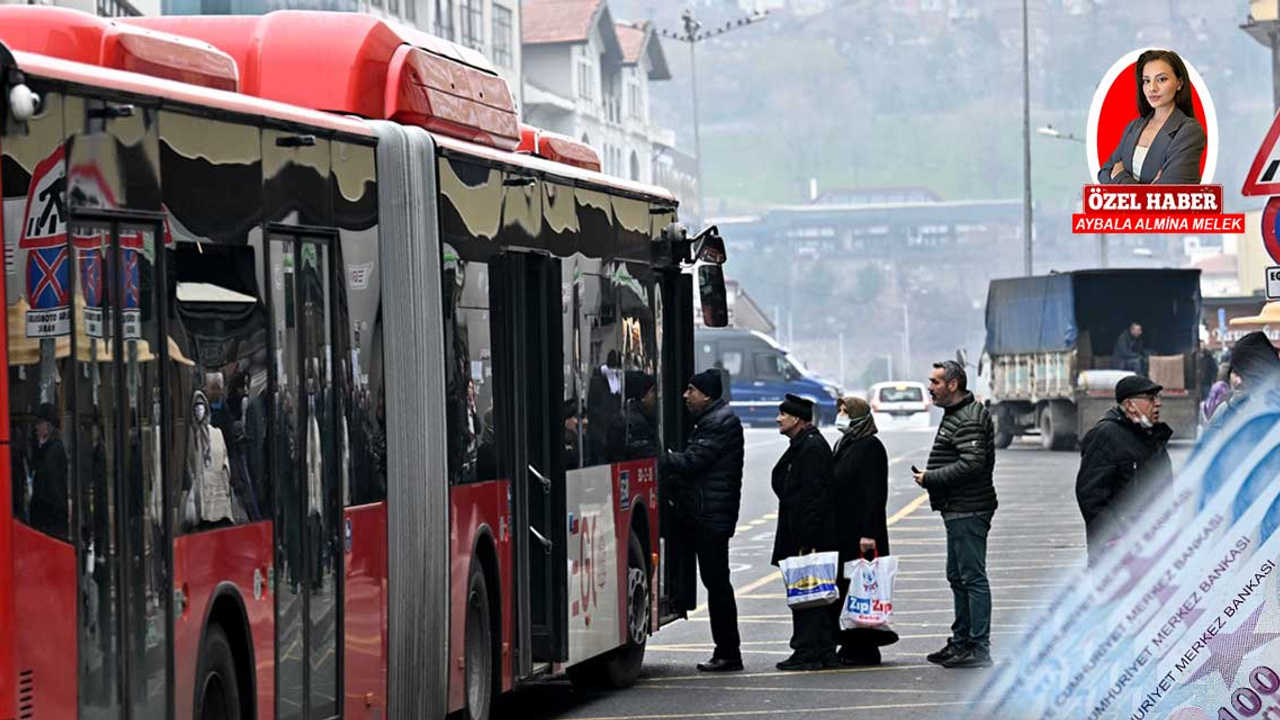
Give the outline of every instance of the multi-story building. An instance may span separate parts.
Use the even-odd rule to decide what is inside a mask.
[[[650,125],[649,83],[671,78],[663,49],[652,27],[646,23],[632,24],[615,21],[605,0],[525,0],[522,21],[524,88],[523,116],[528,123],[579,139],[593,147],[600,155],[604,172],[644,182],[654,182],[654,161],[662,148],[674,146],[674,133]]]

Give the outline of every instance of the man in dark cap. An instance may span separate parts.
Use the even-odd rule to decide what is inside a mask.
[[[815,552],[837,550],[838,544],[831,478],[831,451],[828,443],[813,424],[813,401],[787,393],[776,418],[780,433],[790,438],[790,444],[772,471],[772,487],[780,502],[771,563],[778,566],[783,559]],[[783,671],[809,671],[840,666],[835,651],[835,629],[829,607],[803,609],[792,609],[793,633],[790,643],[794,653],[775,667]]]
[[[698,664],[699,671],[716,672],[743,670],[736,605],[729,569],[729,542],[736,529],[740,509],[744,453],[744,436],[740,421],[723,398],[720,375],[715,369],[693,375],[683,396],[695,424],[684,452],[666,452],[659,458],[660,475],[674,477],[678,511],[689,535],[694,538],[698,566],[707,594],[707,604],[715,650],[710,661]]]
[[[1089,564],[1093,566],[1127,525],[1129,516],[1143,499],[1168,488],[1172,482],[1172,467],[1166,446],[1173,433],[1169,426],[1160,421],[1162,387],[1145,377],[1134,375],[1121,379],[1115,390],[1116,406],[1109,410],[1085,436],[1081,445],[1082,459],[1076,482],[1076,496],[1085,523]]]
[[[28,459],[28,470],[32,475],[32,486],[29,515],[31,527],[53,536],[67,539],[69,526],[68,505],[68,458],[59,432],[60,420],[57,408],[53,404],[45,402],[37,407],[34,428],[34,438]]]
[[[931,508],[940,513],[944,521],[947,544],[946,575],[953,594],[955,613],[951,636],[944,648],[925,657],[928,661],[950,668],[990,667],[990,624],[992,601],[986,566],[987,539],[998,502],[993,482],[995,458],[993,422],[987,410],[967,389],[967,375],[964,366],[952,359],[934,364],[929,380],[929,392],[935,405],[943,409],[943,415],[924,472],[912,466],[915,482],[928,492]]]
[[[1222,426],[1254,393],[1272,383],[1280,381],[1280,356],[1268,337],[1263,331],[1254,331],[1240,338],[1233,347],[1230,358],[1230,375],[1231,397],[1219,406],[1211,420],[1210,429],[1216,429]]]

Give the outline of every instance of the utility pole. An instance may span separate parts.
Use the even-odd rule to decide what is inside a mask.
[[[695,47],[698,43],[723,34],[761,21],[766,18],[767,12],[758,12],[703,32],[701,23],[696,17],[691,9],[686,9],[681,15],[683,33],[674,33],[660,29],[656,32],[661,36],[687,43],[689,47],[692,113],[693,119],[694,151],[696,163],[697,201],[700,220],[706,216],[702,171],[702,155],[700,141],[700,121]]]
[[[1022,0],[1023,82],[1023,150],[1024,158],[1023,169],[1024,177],[1023,200],[1024,262],[1024,274],[1028,276],[1033,275],[1033,257],[1032,234],[1033,223],[1032,212],[1030,129],[1029,57],[1028,0]]]

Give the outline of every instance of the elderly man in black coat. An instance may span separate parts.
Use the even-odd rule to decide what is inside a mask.
[[[831,477],[831,452],[828,443],[813,424],[813,402],[787,393],[776,418],[780,432],[790,438],[790,444],[774,468],[772,474],[772,487],[780,502],[771,563],[777,565],[784,559],[810,553],[837,549],[835,508],[832,502]],[[831,610],[825,606],[805,609],[793,609],[793,634],[790,645],[794,652],[791,657],[777,664],[777,669],[785,671],[808,671],[838,666]]]
[[[740,510],[744,456],[744,436],[740,421],[722,396],[720,374],[713,369],[693,375],[684,394],[686,405],[696,422],[684,452],[666,452],[659,459],[659,475],[674,477],[678,510],[694,541],[699,570],[708,595],[707,604],[715,650],[711,661],[698,664],[698,670],[706,672],[742,671],[736,603],[729,570],[729,542],[735,531]]]
[[[1125,528],[1129,516],[1138,501],[1170,486],[1172,482],[1172,467],[1166,445],[1174,432],[1160,419],[1162,387],[1145,377],[1135,375],[1123,378],[1116,386],[1115,395],[1117,403],[1085,436],[1081,445],[1082,458],[1076,482],[1076,496],[1086,527],[1089,565],[1094,565],[1115,536]]]

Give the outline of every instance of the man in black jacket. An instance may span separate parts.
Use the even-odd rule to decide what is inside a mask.
[[[715,672],[743,670],[736,604],[729,570],[729,542],[737,526],[741,500],[744,448],[744,437],[740,421],[723,398],[720,376],[714,369],[693,375],[683,396],[687,407],[696,422],[685,451],[664,453],[659,460],[659,475],[675,477],[677,507],[683,521],[691,526],[688,535],[695,538],[695,550],[702,581],[707,590],[707,604],[715,650],[712,659],[697,666],[700,671]]]
[[[1159,395],[1163,388],[1145,377],[1135,375],[1123,378],[1117,385],[1115,395],[1118,405],[1107,412],[1085,436],[1081,446],[1082,459],[1076,482],[1076,495],[1086,528],[1089,565],[1095,564],[1117,533],[1122,532],[1134,504],[1154,492],[1169,487],[1172,482],[1172,465],[1166,448],[1173,431],[1160,420],[1161,401]]]
[[[997,502],[993,481],[995,459],[993,422],[986,408],[967,391],[967,376],[962,364],[949,360],[933,365],[928,389],[935,404],[945,410],[925,471],[914,471],[915,482],[928,491],[932,509],[941,513],[947,536],[947,578],[954,596],[955,614],[951,637],[943,649],[926,657],[929,661],[950,668],[986,667],[991,665],[990,642],[991,593],[985,566],[987,539]]]
[[[1143,338],[1143,327],[1138,323],[1134,322],[1124,331],[1117,338],[1112,355],[1113,364],[1116,369],[1126,370],[1145,375],[1149,361]]]
[[[812,423],[813,402],[788,393],[776,416],[780,432],[790,438],[790,444],[772,471],[772,487],[779,500],[779,510],[771,563],[778,566],[784,559],[814,552],[838,550],[831,486],[831,452],[828,443]],[[830,607],[817,607],[804,609],[792,609],[793,633],[790,644],[794,652],[788,659],[778,663],[776,667],[783,671],[811,671],[840,665],[835,652],[835,628]]]

